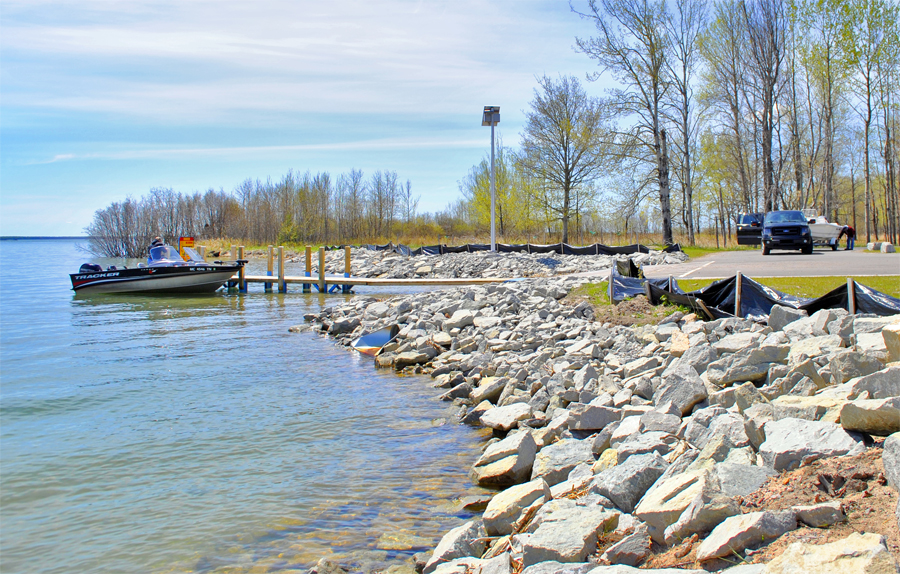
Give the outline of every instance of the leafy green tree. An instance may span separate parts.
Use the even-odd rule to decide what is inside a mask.
[[[572,8],[577,14],[593,23],[598,33],[595,37],[576,39],[578,49],[596,61],[602,70],[591,77],[597,80],[602,72],[610,72],[622,87],[611,90],[609,103],[613,117],[622,117],[627,124],[617,137],[622,156],[644,155],[648,150],[655,165],[655,178],[658,185],[663,234],[663,241],[668,244],[673,242],[671,215],[669,163],[665,122],[666,93],[671,85],[668,63],[670,56],[670,41],[665,30],[668,17],[665,0],[599,0],[588,0],[588,11],[583,13]]]
[[[569,242],[569,223],[573,216],[577,216],[576,205],[585,204],[593,181],[597,179],[606,165],[606,155],[603,143],[604,128],[600,102],[586,94],[577,78],[561,76],[557,81],[545,76],[539,78],[527,115],[522,137],[522,149],[519,164],[526,175],[535,180],[535,198],[562,223],[562,242]]]

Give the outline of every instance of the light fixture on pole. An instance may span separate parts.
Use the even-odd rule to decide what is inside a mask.
[[[495,215],[495,179],[494,156],[494,127],[500,122],[500,110],[499,106],[485,106],[483,112],[482,126],[491,126],[491,227],[491,251],[496,253],[496,238]]]

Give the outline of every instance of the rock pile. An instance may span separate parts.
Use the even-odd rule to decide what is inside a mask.
[[[391,252],[352,248],[351,252],[352,272],[354,276],[380,278],[450,278],[503,277],[510,278],[559,275],[608,269],[618,260],[631,260],[637,265],[656,265],[680,263],[688,259],[683,252],[667,253],[656,251],[650,253],[612,256],[602,255],[575,255],[479,252],[436,255],[406,256]],[[344,250],[326,252],[326,273],[344,273]],[[287,260],[294,263],[302,262],[304,255]],[[318,261],[314,256],[313,267],[316,274]]]
[[[493,428],[494,436],[472,467],[471,476],[478,484],[504,488],[488,504],[482,516],[448,532],[434,551],[418,562],[424,574],[509,574],[517,564],[526,574],[631,572],[655,551],[681,544],[693,545],[698,561],[708,565],[768,543],[803,524],[821,528],[845,519],[840,504],[826,500],[811,506],[743,513],[740,502],[773,476],[819,459],[864,452],[876,437],[886,436],[883,459],[888,482],[896,487],[900,481],[900,326],[900,317],[852,316],[841,310],[822,310],[812,316],[775,306],[767,326],[735,318],[706,322],[677,311],[658,325],[631,328],[596,323],[589,304],[568,305],[562,300],[579,279],[559,278],[419,294],[383,301],[361,296],[306,318],[310,328],[326,331],[346,345],[361,333],[398,323],[403,329],[377,359],[378,366],[429,372],[445,400],[457,405],[461,422]],[[842,571],[888,571],[896,565],[881,536],[868,534],[849,537],[818,552],[797,543],[772,563],[733,572]]]

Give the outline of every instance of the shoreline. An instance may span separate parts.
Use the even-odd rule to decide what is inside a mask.
[[[899,477],[881,463],[879,447],[886,447],[885,459],[900,451],[900,435],[882,439],[900,430],[900,367],[888,346],[900,328],[900,318],[847,317],[841,310],[823,311],[809,317],[778,307],[768,327],[733,318],[704,323],[678,312],[655,325],[633,328],[596,323],[589,304],[568,305],[564,297],[587,278],[555,277],[394,297],[383,301],[362,295],[305,317],[306,324],[291,330],[323,331],[344,346],[364,332],[401,324],[400,335],[375,362],[379,367],[430,373],[443,399],[460,409],[460,422],[493,429],[494,436],[469,473],[477,484],[501,488],[480,517],[448,532],[428,557],[417,554],[416,570],[443,574],[495,570],[502,574],[521,568],[534,573],[604,571],[600,562],[723,569],[734,551],[748,562],[774,558],[765,554],[824,516],[832,532],[847,545],[859,504],[834,490],[786,508],[747,506],[745,499],[774,488],[780,476],[840,457],[873,457],[876,468],[862,490],[877,500],[886,539],[856,541],[880,560],[896,560],[900,548],[899,519],[884,515],[896,503]],[[796,433],[812,436],[801,446],[787,444]],[[886,474],[889,485],[878,484],[879,473]],[[666,508],[667,495],[679,503]],[[763,538],[772,543],[757,552]]]

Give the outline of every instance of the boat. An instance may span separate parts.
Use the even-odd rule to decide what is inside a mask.
[[[350,347],[364,354],[371,355],[377,355],[381,348],[390,342],[395,339],[400,330],[398,325],[394,325],[377,331],[365,334],[352,342]]]
[[[825,246],[830,246],[833,250],[837,250],[839,236],[843,226],[833,223],[828,222],[824,216],[817,214],[816,210],[812,209],[805,209],[801,211],[807,219],[810,232],[814,245]]]
[[[93,263],[84,263],[78,273],[70,274],[73,289],[77,294],[124,293],[155,294],[180,293],[212,293],[231,280],[247,261],[219,262],[208,263],[192,248],[184,248],[187,259],[182,258],[177,249],[169,245],[158,245],[150,248],[147,262],[131,268],[110,266],[105,270],[100,265]]]

